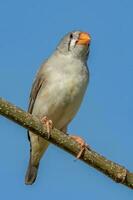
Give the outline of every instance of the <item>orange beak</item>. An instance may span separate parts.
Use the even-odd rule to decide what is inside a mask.
[[[90,43],[91,39],[90,35],[87,33],[84,32],[80,33],[77,43],[77,44],[82,45],[88,45]]]

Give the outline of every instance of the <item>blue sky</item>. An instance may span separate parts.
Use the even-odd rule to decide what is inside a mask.
[[[86,139],[91,147],[108,158],[123,165],[132,171],[133,169],[133,128],[132,124],[133,114],[133,93],[132,89],[133,81],[133,26],[132,24],[133,14],[132,10],[133,6],[133,0],[82,0],[64,1],[58,0],[54,1],[32,0],[26,1],[10,0],[0,0],[0,95],[15,104],[27,110],[28,98],[33,78],[38,68],[45,59],[52,53],[61,37],[66,33],[72,30],[78,29],[89,32],[92,36],[91,51],[89,62],[90,76],[90,84],[79,112],[69,127],[69,133],[76,133]],[[66,200],[71,199],[88,199],[129,200],[133,199],[133,192],[124,186],[115,183],[94,169],[79,161],[75,162],[73,157],[52,145],[50,146],[41,163],[37,180],[33,186],[24,186],[24,179],[29,157],[29,144],[26,135],[26,130],[2,117],[0,117],[0,130],[1,134],[0,153],[1,162],[0,171],[0,186],[1,190],[0,195],[2,199],[27,199],[32,198],[32,200],[39,199],[62,199]]]

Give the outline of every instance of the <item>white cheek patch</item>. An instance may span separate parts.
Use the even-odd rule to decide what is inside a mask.
[[[75,47],[77,41],[78,40],[73,38],[70,43],[70,50]]]

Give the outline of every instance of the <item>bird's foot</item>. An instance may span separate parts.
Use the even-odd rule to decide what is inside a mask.
[[[69,137],[76,141],[80,146],[81,147],[80,151],[77,155],[76,158],[79,159],[82,155],[87,147],[87,149],[90,149],[88,145],[86,143],[81,137],[73,135],[70,135]]]
[[[53,123],[51,119],[50,121],[47,116],[44,116],[41,120],[41,121],[46,127],[46,128],[48,135],[48,140],[50,138],[50,134],[53,127]]]

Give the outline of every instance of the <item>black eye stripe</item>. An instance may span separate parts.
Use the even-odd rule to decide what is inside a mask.
[[[70,39],[68,45],[68,51],[70,51],[70,47],[71,41],[73,38],[73,34],[71,32],[69,38],[70,36]]]
[[[68,44],[68,51],[70,51],[70,48],[71,38]]]

